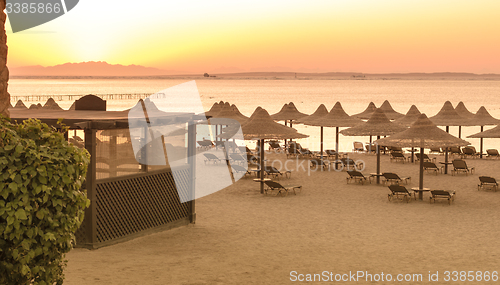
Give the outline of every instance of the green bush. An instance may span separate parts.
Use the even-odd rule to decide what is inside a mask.
[[[0,116],[0,284],[62,284],[64,278],[63,269],[66,263],[64,256],[72,247],[75,240],[74,234],[82,222],[85,208],[90,204],[85,191],[80,190],[82,183],[85,178],[90,157],[87,151],[74,146],[65,140],[63,134],[37,120],[29,119],[20,124],[13,124],[7,119]]]

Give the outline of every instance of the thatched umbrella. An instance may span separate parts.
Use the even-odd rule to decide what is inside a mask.
[[[223,101],[219,101],[221,102],[216,102],[214,103],[209,111],[205,112],[205,115],[208,117],[212,117],[218,114],[221,110],[224,103]]]
[[[248,120],[249,117],[246,116],[241,113],[235,104],[232,104],[231,107],[232,108],[234,113],[235,113],[240,117],[245,120]]]
[[[233,119],[237,121],[241,124],[243,124],[249,119],[235,112],[233,107],[227,103],[228,104],[223,104],[218,113],[214,114],[213,118],[224,118]]]
[[[403,131],[407,128],[405,127],[391,122],[380,108],[377,108],[373,113],[369,120],[356,126],[341,131],[342,135],[355,136],[377,136],[377,140],[382,136],[389,135]],[[377,174],[379,174],[380,172],[380,155],[379,144],[376,145],[377,161]],[[377,175],[377,185],[380,183],[380,177]]]
[[[308,116],[308,115],[299,111],[298,110],[295,106],[293,102],[288,103],[284,105],[280,111],[278,113],[271,115],[272,120],[281,121],[281,120],[285,121],[285,126],[287,125],[287,121],[289,121],[291,128],[293,125],[293,121],[295,121]]]
[[[29,108],[30,110],[37,109],[41,109],[43,106],[39,103],[37,104],[31,104]]]
[[[45,104],[44,104],[42,108],[48,110],[63,110],[55,101],[53,98],[49,98]]]
[[[464,117],[460,116],[457,112],[453,107],[450,101],[446,101],[440,111],[434,116],[429,118],[435,125],[440,126],[446,126],[446,132],[449,132],[449,126],[468,126],[473,125],[470,120]],[[448,149],[445,149],[445,163],[449,162],[448,161]],[[446,163],[445,165],[445,169],[444,173],[447,174],[448,167]]]
[[[404,131],[376,141],[380,144],[390,146],[403,147],[420,148],[420,153],[424,154],[424,148],[459,146],[469,145],[469,142],[455,137],[439,128],[427,118],[426,114],[421,114],[419,118],[408,129]],[[423,189],[423,159],[420,159],[419,189]],[[422,191],[420,191],[419,195],[422,200]]]
[[[483,127],[486,125],[496,125],[500,123],[500,120],[497,119],[491,116],[484,106],[481,106],[474,116],[470,120],[476,125],[480,126],[481,128],[481,133],[475,135],[479,135],[483,133]],[[480,138],[480,156],[482,159],[483,153],[483,136],[478,136],[472,135],[474,136],[468,136],[468,138]],[[491,130],[489,130],[485,132],[489,132]]]
[[[264,178],[263,166],[264,158],[264,140],[269,139],[279,140],[284,139],[295,139],[309,137],[306,135],[299,133],[294,129],[275,122],[266,110],[260,107],[258,107],[246,123],[241,126],[243,136],[245,140],[259,140],[260,162],[261,167],[260,176],[261,188],[260,186],[261,193],[263,193],[264,185],[263,177]]]
[[[19,109],[28,109],[24,103],[23,104],[22,100],[18,100],[15,105],[14,108]]]
[[[394,123],[397,123],[404,126],[408,127],[412,124],[417,120],[421,113],[415,105],[412,105],[408,111],[405,116],[395,120]]]
[[[455,108],[455,111],[461,116],[465,118],[471,118],[475,115],[467,109],[462,101],[460,101]],[[461,126],[459,126],[459,134],[458,136],[460,139],[461,135]]]
[[[335,161],[338,161],[338,156],[339,134],[339,127],[352,127],[363,122],[359,119],[351,117],[346,113],[342,107],[340,102],[337,102],[328,114],[322,117],[317,118],[314,120],[308,120],[307,125],[317,126],[324,127],[336,127],[336,154]],[[321,155],[323,155],[323,132],[321,132]]]
[[[351,116],[353,117],[361,119],[369,119],[373,113],[377,108],[373,102],[370,102],[366,109],[362,112]]]
[[[405,115],[398,112],[393,109],[388,100],[385,100],[381,106],[380,105],[380,109],[382,109],[386,115],[388,119],[393,120],[404,117]]]

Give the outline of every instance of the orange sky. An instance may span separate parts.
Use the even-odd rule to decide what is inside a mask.
[[[500,0],[465,1],[461,0],[419,1],[366,0],[318,1],[217,1],[191,1],[187,4],[171,3],[180,1],[105,1],[83,0],[71,11],[59,18],[35,28],[13,34],[7,23],[9,53],[8,58],[9,67],[32,65],[50,66],[67,62],[104,61],[113,64],[135,64],[185,72],[282,71],[309,71],[313,72],[348,71],[380,73],[393,72],[447,72],[500,73],[500,16]]]

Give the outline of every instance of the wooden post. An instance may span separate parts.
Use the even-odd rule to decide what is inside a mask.
[[[446,147],[445,150],[445,159],[444,174],[447,174],[448,172],[448,147]],[[446,126],[446,132],[449,133],[449,126]]]
[[[378,175],[380,172],[380,151],[378,142],[376,146],[377,160],[377,168],[376,173],[377,171],[376,182],[378,184],[380,184],[380,175]],[[380,139],[380,136],[377,136],[377,140]]]
[[[483,138],[480,138],[480,158],[483,158]],[[483,127],[482,125],[480,131],[483,132]]]
[[[323,158],[323,136],[324,138],[323,133],[323,126],[321,126],[320,129],[320,149],[321,161]],[[321,169],[323,169],[322,167]]]
[[[90,156],[90,160],[89,164],[85,183],[85,187],[87,192],[87,197],[90,201],[90,206],[85,209],[85,215],[84,222],[85,230],[86,238],[85,236],[86,243],[90,244],[93,247],[96,242],[97,244],[97,235],[96,198],[96,130],[94,129],[87,128],[84,130],[85,144],[85,149],[89,152]]]
[[[339,147],[339,127],[336,127],[336,143],[335,152],[336,150],[335,159],[335,169],[338,170],[339,165],[338,167],[339,153],[338,155]]]
[[[261,139],[260,142],[260,173],[259,171],[260,177],[260,191],[262,195],[264,192],[264,139]]]
[[[188,163],[190,170],[190,177],[191,175],[190,184],[191,195],[190,208],[190,217],[189,215],[190,223],[196,223],[195,199],[196,171],[196,124],[190,123],[188,126],[188,140],[187,144],[188,148],[187,151]]]
[[[423,168],[424,162],[423,158],[424,148],[420,148],[420,154],[421,152],[420,161],[420,165],[419,182],[419,189],[423,189]],[[419,191],[419,199],[422,200],[423,200],[423,191]]]

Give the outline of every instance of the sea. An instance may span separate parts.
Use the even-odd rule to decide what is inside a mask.
[[[200,78],[195,81],[204,109],[208,111],[215,102],[226,101],[237,106],[244,115],[250,116],[259,105],[271,114],[278,113],[285,103],[293,102],[299,111],[308,114],[312,114],[321,103],[329,109],[338,101],[349,115],[363,112],[371,101],[378,107],[387,99],[396,111],[405,114],[412,105],[416,105],[420,111],[430,117],[438,113],[445,101],[450,101],[455,106],[462,100],[468,110],[475,113],[482,105],[494,117],[500,119],[500,82],[495,80],[312,80],[290,79],[240,79]],[[192,78],[158,79],[126,79],[122,78],[110,79],[81,78],[73,79],[56,78],[44,79],[14,79],[9,80],[8,90],[12,97],[31,95],[53,95],[59,105],[66,110],[74,102],[67,97],[57,95],[118,94],[153,94],[173,86],[194,80]],[[309,138],[299,140],[302,146],[315,150],[320,150],[320,127],[293,125],[299,132],[309,135]],[[122,110],[130,108],[136,104],[137,100],[107,99],[107,110]],[[350,137],[340,135],[339,151],[352,151],[353,141],[368,142],[370,137]],[[324,149],[335,149],[335,128],[324,128]],[[479,139],[468,139],[464,137],[481,131],[479,126],[462,127],[462,136],[479,150]],[[500,149],[500,139],[484,139],[484,149],[493,148]],[[450,127],[450,133],[458,137],[458,127]],[[25,105],[40,103],[46,102],[30,101]],[[249,148],[255,146],[255,142],[248,141]],[[484,126],[485,131],[495,126]],[[13,98],[12,105],[16,103]]]

